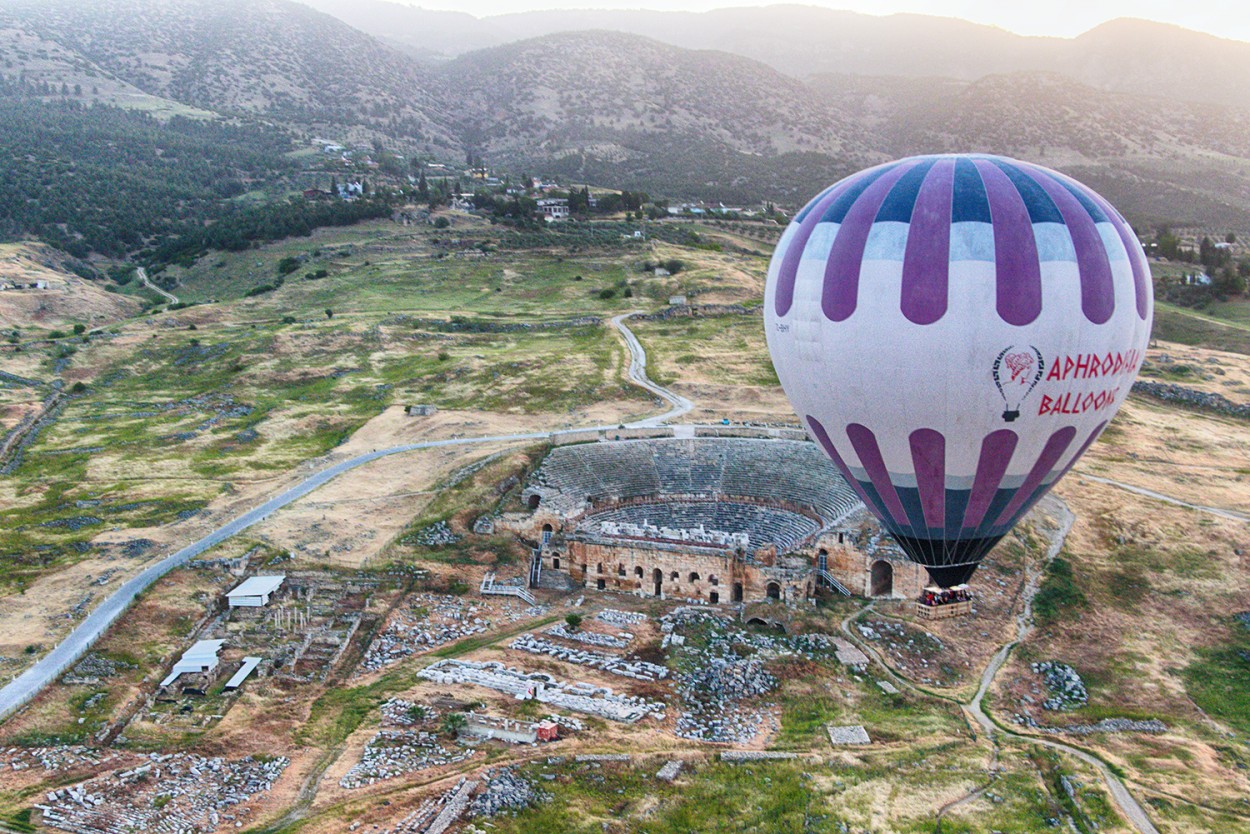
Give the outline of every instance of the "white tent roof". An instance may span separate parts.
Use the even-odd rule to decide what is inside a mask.
[[[272,575],[270,576],[254,576],[247,579],[228,593],[227,598],[242,597],[263,596],[271,593],[279,588],[285,580],[285,575]]]

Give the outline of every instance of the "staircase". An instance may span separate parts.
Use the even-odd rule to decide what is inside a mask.
[[[845,596],[851,596],[851,592],[826,570],[817,569],[815,573],[818,579],[834,590]]]
[[[531,564],[529,578],[529,587],[533,588],[540,587],[542,572],[541,549],[532,549]]]
[[[495,573],[489,571],[483,578],[479,591],[483,595],[513,596],[520,599],[532,606],[537,604],[536,599],[530,591],[523,587],[516,585],[495,585]]]

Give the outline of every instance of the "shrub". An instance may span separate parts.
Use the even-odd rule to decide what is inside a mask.
[[[1076,584],[1071,564],[1061,557],[1057,557],[1046,567],[1046,574],[1042,584],[1033,601],[1033,612],[1039,625],[1047,625],[1074,609],[1084,607],[1088,602],[1082,590]]]
[[[278,271],[280,275],[286,275],[291,273],[298,269],[300,264],[300,258],[293,256],[288,256],[280,260],[278,266]]]

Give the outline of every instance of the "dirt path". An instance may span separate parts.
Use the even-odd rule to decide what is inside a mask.
[[[1178,498],[1133,485],[1110,479],[1085,473],[1079,472],[1074,473],[1077,477],[1118,488],[1139,495],[1194,510],[1218,516],[1230,520],[1250,523],[1250,514],[1209,506],[1190,503]]]
[[[646,369],[647,358],[645,350],[632,331],[624,324],[624,320],[639,313],[637,311],[612,317],[611,323],[622,335],[630,352],[629,377],[632,382],[672,405],[671,409],[665,413],[629,424],[633,427],[650,427],[663,424],[689,413],[695,407],[692,402],[655,383],[647,376]]]
[[[173,294],[162,289],[151,282],[144,267],[137,267],[136,272],[141,282],[144,286],[160,295],[173,304],[180,303],[178,298]]]
[[[1032,630],[1032,600],[1041,584],[1042,568],[1059,554],[1076,518],[1063,502],[1052,496],[1046,499],[1046,507],[1059,519],[1059,526],[1052,532],[1044,562],[1028,574],[1021,596],[1023,604],[1017,618],[1017,632],[1014,640],[1000,648],[991,659],[981,676],[978,690],[968,703],[958,703],[970,720],[980,727],[992,745],[992,757],[989,769],[992,774],[999,755],[997,734],[1051,748],[1073,756],[1095,768],[1100,774],[1119,809],[1131,825],[1142,834],[1159,834],[1149,817],[1124,784],[1100,759],[1079,748],[1045,738],[1012,732],[994,722],[982,709],[982,701],[1011,652]],[[894,670],[874,648],[858,638],[849,625],[870,606],[845,618],[842,623],[842,630],[847,637],[879,665],[895,681],[920,696],[951,701],[955,699],[928,692]],[[937,831],[941,831],[942,817],[951,810],[978,797],[994,782],[992,775],[990,782],[943,806],[937,812]]]

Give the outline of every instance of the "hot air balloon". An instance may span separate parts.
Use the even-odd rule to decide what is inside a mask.
[[[1154,304],[1145,253],[1128,223],[1102,196],[1063,174],[1032,164],[996,156],[969,154],[912,157],[861,171],[824,190],[796,215],[782,236],[769,267],[764,310],[769,351],[784,390],[802,422],[902,549],[943,588],[965,583],[988,552],[1094,442],[1125,399],[1147,349]]]

